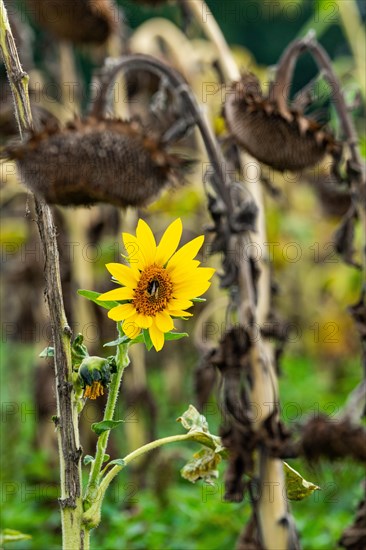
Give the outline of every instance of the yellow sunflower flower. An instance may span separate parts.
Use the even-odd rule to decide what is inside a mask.
[[[122,234],[123,243],[128,253],[129,266],[117,263],[110,263],[105,265],[113,277],[123,287],[114,289],[99,296],[99,300],[110,301],[125,301],[108,312],[108,316],[115,321],[123,321],[123,331],[132,340],[144,329],[148,329],[152,343],[157,351],[161,350],[165,342],[164,334],[171,331],[174,327],[173,318],[191,316],[186,310],[193,305],[192,299],[200,296],[209,288],[214,269],[199,267],[200,262],[194,259],[204,241],[204,236],[197,237],[177,250],[182,233],[182,223],[180,219],[175,220],[166,230],[157,246],[151,228],[140,218],[136,231],[136,236],[126,233]]]

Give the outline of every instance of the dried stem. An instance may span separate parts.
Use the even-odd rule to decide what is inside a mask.
[[[55,352],[55,368],[57,395],[57,417],[55,422],[57,427],[60,459],[61,493],[60,499],[64,549],[88,549],[88,537],[82,525],[81,476],[80,458],[82,453],[79,441],[77,409],[73,400],[72,383],[72,369],[70,347],[71,330],[68,325],[64,309],[59,264],[59,258],[55,228],[51,211],[46,204],[35,197],[37,220],[45,261],[46,297],[50,313]],[[21,136],[33,127],[28,92],[28,76],[22,70],[3,1],[0,0],[0,24],[1,50],[13,94],[16,114]]]
[[[288,508],[285,493],[285,482],[281,460],[267,458],[262,450],[258,455],[257,465],[259,481],[261,485],[260,498],[254,505],[254,513],[258,520],[258,526],[262,543],[265,548],[288,548],[291,535],[295,538],[295,533],[290,533],[284,522],[288,515]],[[254,382],[250,399],[258,407],[262,414],[253,427],[257,430],[267,415],[271,414],[278,400],[278,390],[277,377],[274,366],[273,348],[253,334],[252,340],[251,359]],[[238,307],[239,322],[250,333],[257,324],[262,325],[267,319],[270,306],[270,273],[268,261],[261,261],[257,303],[255,303],[253,284],[248,261],[237,261],[240,296]],[[228,85],[240,79],[240,72],[219,26],[205,2],[199,1],[180,0],[187,11],[191,13],[206,35],[216,47],[221,71]],[[264,244],[267,240],[266,235],[266,222],[263,195],[258,176],[260,169],[257,161],[240,152],[240,168],[247,167],[247,172],[254,171],[248,175],[249,182],[246,186],[258,208],[256,243],[261,247],[262,257],[267,258]],[[250,233],[233,237],[229,249],[243,251],[251,243],[252,237]],[[276,487],[274,496],[269,494],[269,487]]]

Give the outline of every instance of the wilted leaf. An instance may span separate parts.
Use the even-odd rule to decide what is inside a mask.
[[[200,414],[194,406],[190,405],[187,411],[184,412],[182,416],[177,419],[177,421],[182,423],[183,427],[187,430],[192,440],[196,441],[210,448],[217,453],[220,453],[224,458],[226,455],[226,450],[222,445],[220,438],[210,433],[207,421],[204,415]]]
[[[198,429],[204,432],[209,432],[209,429],[207,421],[203,414],[202,416],[193,405],[189,405],[188,410],[183,413],[182,416],[177,419],[178,422],[181,422],[183,427],[188,430],[194,430]]]
[[[289,500],[301,500],[312,494],[316,490],[320,490],[320,487],[304,479],[296,470],[291,467],[285,462],[283,462],[285,475],[286,491],[287,496]]]
[[[212,485],[219,475],[217,467],[221,460],[221,456],[212,449],[202,448],[201,450],[194,454],[192,459],[182,468],[181,473],[182,477],[193,483],[200,479],[207,483]]]

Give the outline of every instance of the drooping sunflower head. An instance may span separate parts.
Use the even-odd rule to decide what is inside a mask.
[[[182,233],[182,222],[178,218],[167,228],[158,245],[150,228],[143,220],[139,220],[135,236],[127,233],[121,234],[127,253],[128,266],[118,263],[111,263],[106,266],[113,278],[122,286],[98,296],[100,300],[122,302],[117,306],[111,309],[108,314],[113,321],[123,322],[122,328],[125,334],[132,339],[137,337],[143,329],[148,330],[152,343],[157,351],[161,350],[164,344],[166,334],[174,329],[174,318],[192,316],[187,310],[193,305],[193,299],[202,295],[210,286],[210,280],[215,270],[211,268],[200,267],[200,262],[194,259],[203,243],[205,237],[199,236],[177,250]]]

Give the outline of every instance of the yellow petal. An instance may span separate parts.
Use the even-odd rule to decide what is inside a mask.
[[[149,334],[156,351],[160,351],[162,348],[164,344],[164,333],[159,330],[157,326],[156,326],[154,322],[149,329]]]
[[[173,316],[174,317],[188,317],[193,316],[193,314],[182,310],[173,310],[169,309],[168,311],[169,315]]]
[[[152,317],[141,314],[137,314],[134,319],[137,325],[142,328],[146,329],[150,327],[152,324]]]
[[[133,289],[126,287],[119,287],[121,288],[116,288],[102,294],[98,297],[98,300],[111,301],[128,300],[133,298],[134,293]]]
[[[166,268],[167,271],[173,280],[177,281],[183,278],[192,278],[197,269],[200,264],[199,260],[193,260],[189,261],[185,261],[172,267],[169,263]]]
[[[146,265],[150,265],[154,263],[156,252],[156,243],[155,238],[150,228],[147,223],[143,219],[139,219],[136,231],[136,236],[139,244],[141,248],[141,252],[145,259]]]
[[[169,314],[165,312],[159,312],[155,315],[154,320],[156,325],[158,329],[165,333],[166,332],[168,332],[174,328],[174,324]]]
[[[134,339],[135,338],[140,334],[141,330],[141,328],[133,321],[131,321],[128,319],[123,323],[122,327],[124,332],[130,339]]]
[[[178,299],[186,299],[198,297],[206,291],[210,287],[211,283],[210,281],[203,281],[199,282],[193,282],[182,285],[174,290],[175,297]]]
[[[146,260],[142,252],[142,249],[138,240],[135,236],[128,233],[122,233],[122,238],[128,257],[128,261],[132,269],[137,270],[142,270],[146,264]]]
[[[204,241],[204,235],[198,237],[187,243],[175,253],[169,261],[168,265],[170,269],[171,268],[178,266],[182,263],[192,260],[196,255],[201,247]]]
[[[136,313],[136,311],[133,305],[131,304],[122,304],[120,305],[115,307],[108,311],[108,317],[115,321],[121,321],[126,319],[130,317]]]
[[[164,233],[157,247],[155,262],[160,265],[165,265],[166,263],[176,250],[180,241],[183,229],[181,219],[179,218],[171,223]]]
[[[193,302],[189,300],[179,300],[174,298],[169,302],[168,307],[170,309],[186,309],[190,308],[193,304]]]
[[[119,281],[123,285],[131,288],[135,288],[138,279],[135,272],[129,267],[119,263],[107,263],[106,267],[113,277]]]

